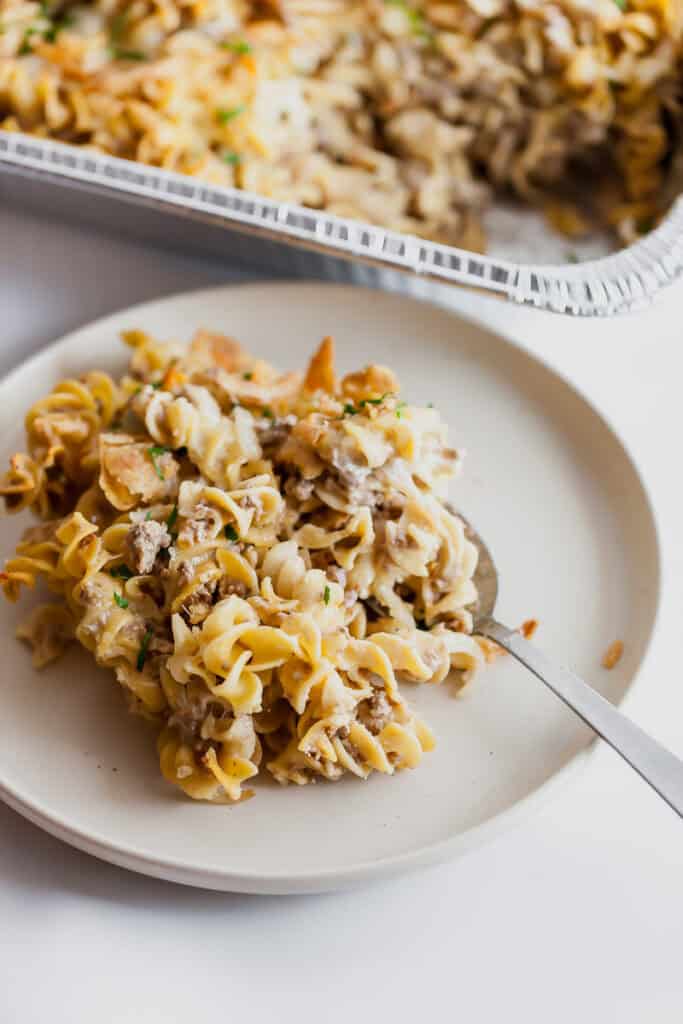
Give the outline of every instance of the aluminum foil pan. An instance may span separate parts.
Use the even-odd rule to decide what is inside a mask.
[[[185,250],[200,251],[231,261],[327,279],[348,280],[428,298],[432,283],[473,288],[521,303],[576,316],[612,315],[646,305],[658,291],[683,273],[683,198],[678,198],[659,227],[626,249],[581,263],[566,262],[570,245],[557,242],[539,259],[543,245],[530,246],[534,261],[523,262],[528,241],[539,234],[532,216],[502,210],[491,215],[503,229],[498,247],[506,255],[481,255],[230,188],[210,185],[193,178],[61,143],[22,134],[0,131],[0,196],[13,205],[26,204],[66,216],[77,216],[119,232],[128,228],[147,238]]]

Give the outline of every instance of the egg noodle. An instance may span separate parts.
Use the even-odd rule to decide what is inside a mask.
[[[483,216],[494,194],[518,196],[542,210],[555,228],[577,238],[598,226],[629,242],[650,229],[670,201],[669,172],[681,123],[683,3],[679,0],[365,0],[146,0],[76,3],[59,0],[0,0],[0,127],[53,138],[289,202],[301,204],[449,244],[478,249],[485,247]]]
[[[191,797],[220,803],[244,797],[243,783],[264,767],[281,784],[384,773],[415,766],[434,743],[430,730],[409,710],[396,681],[441,682],[454,668],[465,681],[485,661],[486,643],[471,635],[477,553],[460,518],[444,503],[445,487],[461,462],[435,409],[411,406],[399,397],[399,383],[390,369],[374,365],[337,380],[332,339],[324,339],[305,373],[281,374],[225,336],[200,329],[189,346],[160,342],[138,330],[123,334],[133,351],[128,371],[118,382],[99,370],[60,382],[26,414],[27,452],[13,455],[0,487],[8,512],[32,509],[44,522],[28,528],[0,578],[10,601],[41,579],[61,600],[37,606],[18,632],[32,647],[35,666],[48,665],[74,638],[115,674],[133,711],[158,724],[161,772]]]

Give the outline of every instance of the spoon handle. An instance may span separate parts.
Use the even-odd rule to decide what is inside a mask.
[[[477,632],[495,641],[526,667],[623,757],[679,815],[683,818],[683,762],[651,738],[591,687],[567,669],[552,663],[541,651],[520,635],[492,619],[486,619],[476,625]]]

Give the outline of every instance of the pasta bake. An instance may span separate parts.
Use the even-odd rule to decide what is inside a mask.
[[[8,512],[31,509],[41,521],[27,529],[0,577],[10,601],[41,579],[59,600],[36,606],[18,632],[32,647],[35,666],[46,666],[74,639],[115,675],[133,711],[157,725],[161,774],[192,798],[216,802],[238,801],[247,794],[244,783],[263,769],[283,785],[413,768],[435,743],[428,727],[416,717],[399,688],[399,682],[439,683],[454,669],[466,681],[484,661],[484,643],[471,634],[477,554],[461,520],[444,500],[447,483],[461,464],[436,410],[406,404],[393,371],[377,365],[337,378],[332,338],[325,338],[304,373],[280,373],[227,337],[201,329],[187,347],[132,330],[123,335],[133,354],[120,381],[96,370],[58,383],[26,416],[27,451],[13,455],[0,488]]]
[[[0,0],[0,128],[36,134],[294,203],[474,250],[485,248],[484,215],[494,195],[515,196],[543,211],[551,225],[568,236],[580,236],[598,227],[627,242],[650,230],[672,197],[667,182],[680,144],[683,12],[682,0],[200,0],[92,0]]]

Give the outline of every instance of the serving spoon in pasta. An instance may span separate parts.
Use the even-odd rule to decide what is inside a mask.
[[[498,622],[493,616],[498,593],[498,574],[489,549],[467,520],[459,513],[466,525],[467,536],[478,549],[479,561],[474,578],[479,596],[473,631],[495,642],[528,669],[629,763],[638,774],[683,818],[683,761],[657,743],[595,690],[572,672],[548,659],[541,651],[518,632]]]

